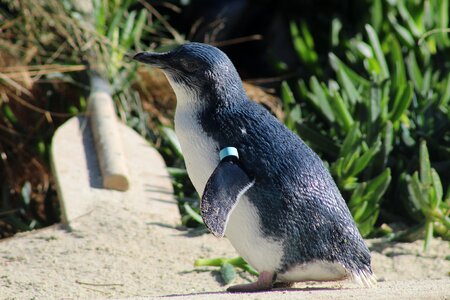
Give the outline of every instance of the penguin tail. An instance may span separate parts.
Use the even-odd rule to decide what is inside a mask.
[[[365,269],[360,269],[352,271],[350,275],[351,279],[356,283],[359,285],[367,287],[372,287],[376,286],[377,280],[377,279],[374,273],[368,268],[363,268]]]

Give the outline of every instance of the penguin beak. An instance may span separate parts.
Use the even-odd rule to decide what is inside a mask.
[[[159,68],[163,68],[167,67],[167,53],[161,53],[145,52],[141,52],[136,54],[133,58],[133,59],[143,63],[151,65]]]

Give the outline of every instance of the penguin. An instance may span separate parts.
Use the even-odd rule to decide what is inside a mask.
[[[335,281],[349,278],[366,286],[372,286],[377,282],[371,266],[370,252],[358,230],[347,206],[328,170],[316,153],[266,109],[248,98],[239,75],[228,56],[217,48],[206,44],[190,42],[164,53],[142,52],[136,54],[133,59],[163,70],[176,95],[175,132],[179,140],[184,157],[188,174],[196,190],[201,197],[201,214],[205,224],[214,236],[227,238],[242,257],[260,273],[257,282],[229,287],[229,292],[252,292],[268,290],[278,286],[291,286],[294,282],[309,281]]]

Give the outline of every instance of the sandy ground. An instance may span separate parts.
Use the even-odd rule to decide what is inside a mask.
[[[210,294],[224,291],[226,287],[222,285],[219,274],[207,268],[195,269],[192,262],[198,257],[235,256],[235,252],[225,239],[217,239],[210,235],[192,236],[187,232],[176,229],[172,223],[142,210],[137,211],[127,203],[103,203],[88,215],[79,219],[76,231],[69,231],[60,225],[30,233],[25,233],[0,242],[0,298],[7,299],[115,298],[151,297],[208,299],[236,298],[236,295]],[[238,298],[255,299],[281,298],[328,299],[368,298],[377,299],[450,299],[450,262],[444,259],[449,253],[449,243],[434,239],[429,255],[419,254],[423,243],[376,245],[377,251],[372,251],[374,268],[380,282],[377,287],[369,289],[359,288],[350,283],[299,283],[291,290],[252,294],[242,294]],[[239,277],[236,283],[254,279],[250,276],[246,279]],[[377,241],[368,241],[373,245]]]

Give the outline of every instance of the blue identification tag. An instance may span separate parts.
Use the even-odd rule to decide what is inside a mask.
[[[221,161],[222,160],[226,157],[231,156],[235,156],[238,160],[239,158],[238,150],[234,147],[226,147],[222,149],[221,149],[219,153],[219,157]]]

